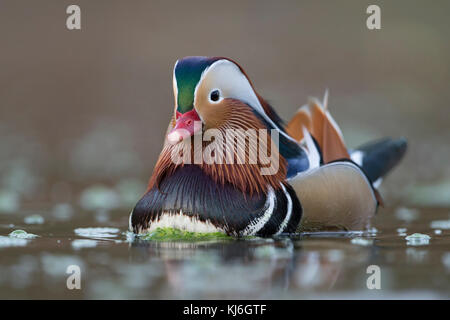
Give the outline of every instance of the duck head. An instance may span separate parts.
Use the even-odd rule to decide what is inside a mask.
[[[243,109],[248,108],[259,117],[268,122],[275,128],[279,129],[279,125],[274,123],[270,116],[275,114],[273,110],[255,91],[252,84],[242,68],[237,63],[230,59],[221,57],[186,57],[176,62],[173,74],[173,88],[175,101],[174,120],[173,126],[168,135],[168,142],[176,143],[193,135],[201,129],[205,130],[227,126],[237,118]],[[201,122],[201,126],[196,126],[195,122]],[[242,122],[241,127],[246,124]]]

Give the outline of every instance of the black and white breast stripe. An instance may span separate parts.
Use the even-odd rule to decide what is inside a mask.
[[[281,189],[275,191],[271,188],[269,188],[265,205],[261,213],[258,217],[251,221],[249,225],[242,232],[241,236],[264,236],[277,235],[285,232],[290,233],[295,232],[301,218],[302,213],[302,209],[299,201],[291,187],[281,184]]]
[[[293,203],[292,199],[290,195],[286,190],[285,186],[282,184],[281,184],[283,191],[284,192],[286,197],[287,203],[286,215],[282,223],[275,234],[276,235],[278,235],[282,233],[287,227],[289,223],[292,216],[293,204]]]

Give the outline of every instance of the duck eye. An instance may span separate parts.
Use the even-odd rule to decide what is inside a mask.
[[[210,100],[214,102],[217,102],[218,101],[220,97],[220,93],[219,90],[213,90],[210,94]]]

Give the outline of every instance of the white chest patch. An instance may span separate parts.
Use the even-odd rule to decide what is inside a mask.
[[[171,213],[163,213],[158,220],[153,221],[150,226],[145,232],[151,232],[159,228],[172,228],[190,232],[207,233],[221,232],[225,233],[223,229],[218,228],[208,221],[204,222],[194,217],[187,216],[181,212],[177,214]]]

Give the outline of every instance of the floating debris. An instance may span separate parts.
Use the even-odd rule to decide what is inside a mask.
[[[9,234],[9,237],[13,238],[26,239],[33,239],[37,237],[39,237],[38,236],[34,234],[28,233],[26,231],[22,230],[15,230]]]
[[[76,249],[76,250],[84,248],[92,248],[97,246],[97,241],[89,239],[76,239],[71,242],[72,248]]]
[[[5,190],[0,190],[0,213],[12,213],[18,210],[20,206],[19,201],[19,196],[16,192]]]
[[[44,219],[41,215],[35,214],[33,215],[31,215],[24,218],[24,222],[27,224],[43,224],[45,220]]]
[[[415,240],[419,239],[420,240],[425,239],[430,240],[431,238],[430,236],[426,234],[425,234],[416,233],[412,234],[406,237],[405,239],[409,241],[410,240]]]
[[[25,232],[27,231],[21,230],[15,230],[9,234],[9,237],[23,239],[33,239],[38,237],[40,236],[30,233]]]
[[[395,211],[395,215],[397,219],[409,222],[416,220],[419,216],[419,211],[416,209],[412,209],[404,207],[400,207]]]
[[[407,245],[417,246],[424,245],[428,245],[431,238],[430,236],[426,234],[415,233],[405,237],[405,240],[407,240]]]
[[[377,234],[378,233],[378,229],[374,227],[373,227],[369,229],[368,228],[367,233],[373,236]]]
[[[117,209],[120,205],[120,197],[117,192],[113,189],[100,185],[96,185],[88,188],[83,191],[80,197],[80,204],[83,209],[95,211],[100,210],[108,210]]]
[[[25,246],[28,242],[26,239],[16,238],[7,237],[3,236],[0,236],[0,248],[12,247]]]
[[[434,229],[443,229],[447,230],[450,229],[450,220],[435,220],[437,221],[433,221],[430,223],[430,227]]]
[[[438,229],[434,230],[434,233],[437,235],[441,235],[442,234],[442,230]]]
[[[358,237],[356,238],[351,239],[351,243],[354,244],[362,246],[369,246],[373,245],[373,239],[367,239]]]
[[[396,232],[397,231],[399,233],[405,233],[407,230],[407,228],[397,228]]]
[[[117,234],[121,231],[117,228],[105,227],[91,227],[87,228],[78,228],[73,231],[79,236],[96,239],[111,238],[117,237]]]

